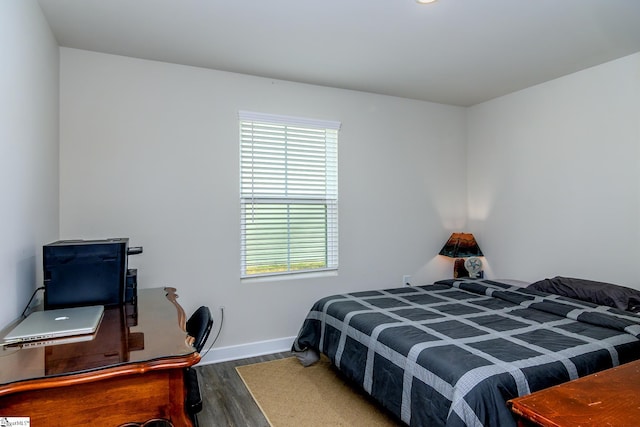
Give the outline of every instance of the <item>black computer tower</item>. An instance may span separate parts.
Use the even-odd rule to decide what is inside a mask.
[[[58,241],[43,246],[44,292],[44,308],[49,309],[90,305],[103,305],[108,306],[122,304],[125,300],[125,293],[127,285],[127,272],[128,238],[116,238],[101,240],[68,240]]]

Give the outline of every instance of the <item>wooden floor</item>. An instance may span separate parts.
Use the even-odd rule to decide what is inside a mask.
[[[246,388],[242,380],[234,369],[238,366],[273,360],[291,356],[291,352],[285,352],[245,359],[200,366],[195,367],[198,373],[201,395],[203,402],[203,409],[198,415],[199,427],[269,427],[268,423]]]

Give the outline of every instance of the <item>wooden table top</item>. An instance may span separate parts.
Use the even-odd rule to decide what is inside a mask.
[[[0,347],[0,396],[20,391],[51,386],[59,386],[113,376],[143,373],[151,370],[191,366],[199,361],[200,357],[191,344],[191,340],[185,332],[186,317],[183,308],[176,302],[177,295],[174,288],[154,288],[138,290],[137,304],[105,308],[104,316],[93,340],[63,344],[31,347],[5,346]]]
[[[514,413],[526,420],[540,426],[552,427],[602,427],[606,426],[627,427],[640,426],[640,361],[635,361],[587,376],[521,397],[510,400],[508,404]]]

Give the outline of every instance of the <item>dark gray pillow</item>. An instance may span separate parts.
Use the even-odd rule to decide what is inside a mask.
[[[604,305],[636,313],[640,312],[640,290],[603,282],[592,281],[583,279],[563,277],[559,277],[549,278],[530,284],[527,288],[594,303],[600,305]]]

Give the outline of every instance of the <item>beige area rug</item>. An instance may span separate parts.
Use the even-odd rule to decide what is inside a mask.
[[[377,407],[365,395],[344,381],[331,366],[329,361],[324,357],[316,364],[306,368],[294,357],[271,361],[237,367],[236,369],[270,424],[274,427],[299,426],[364,426],[399,426],[403,425]]]

